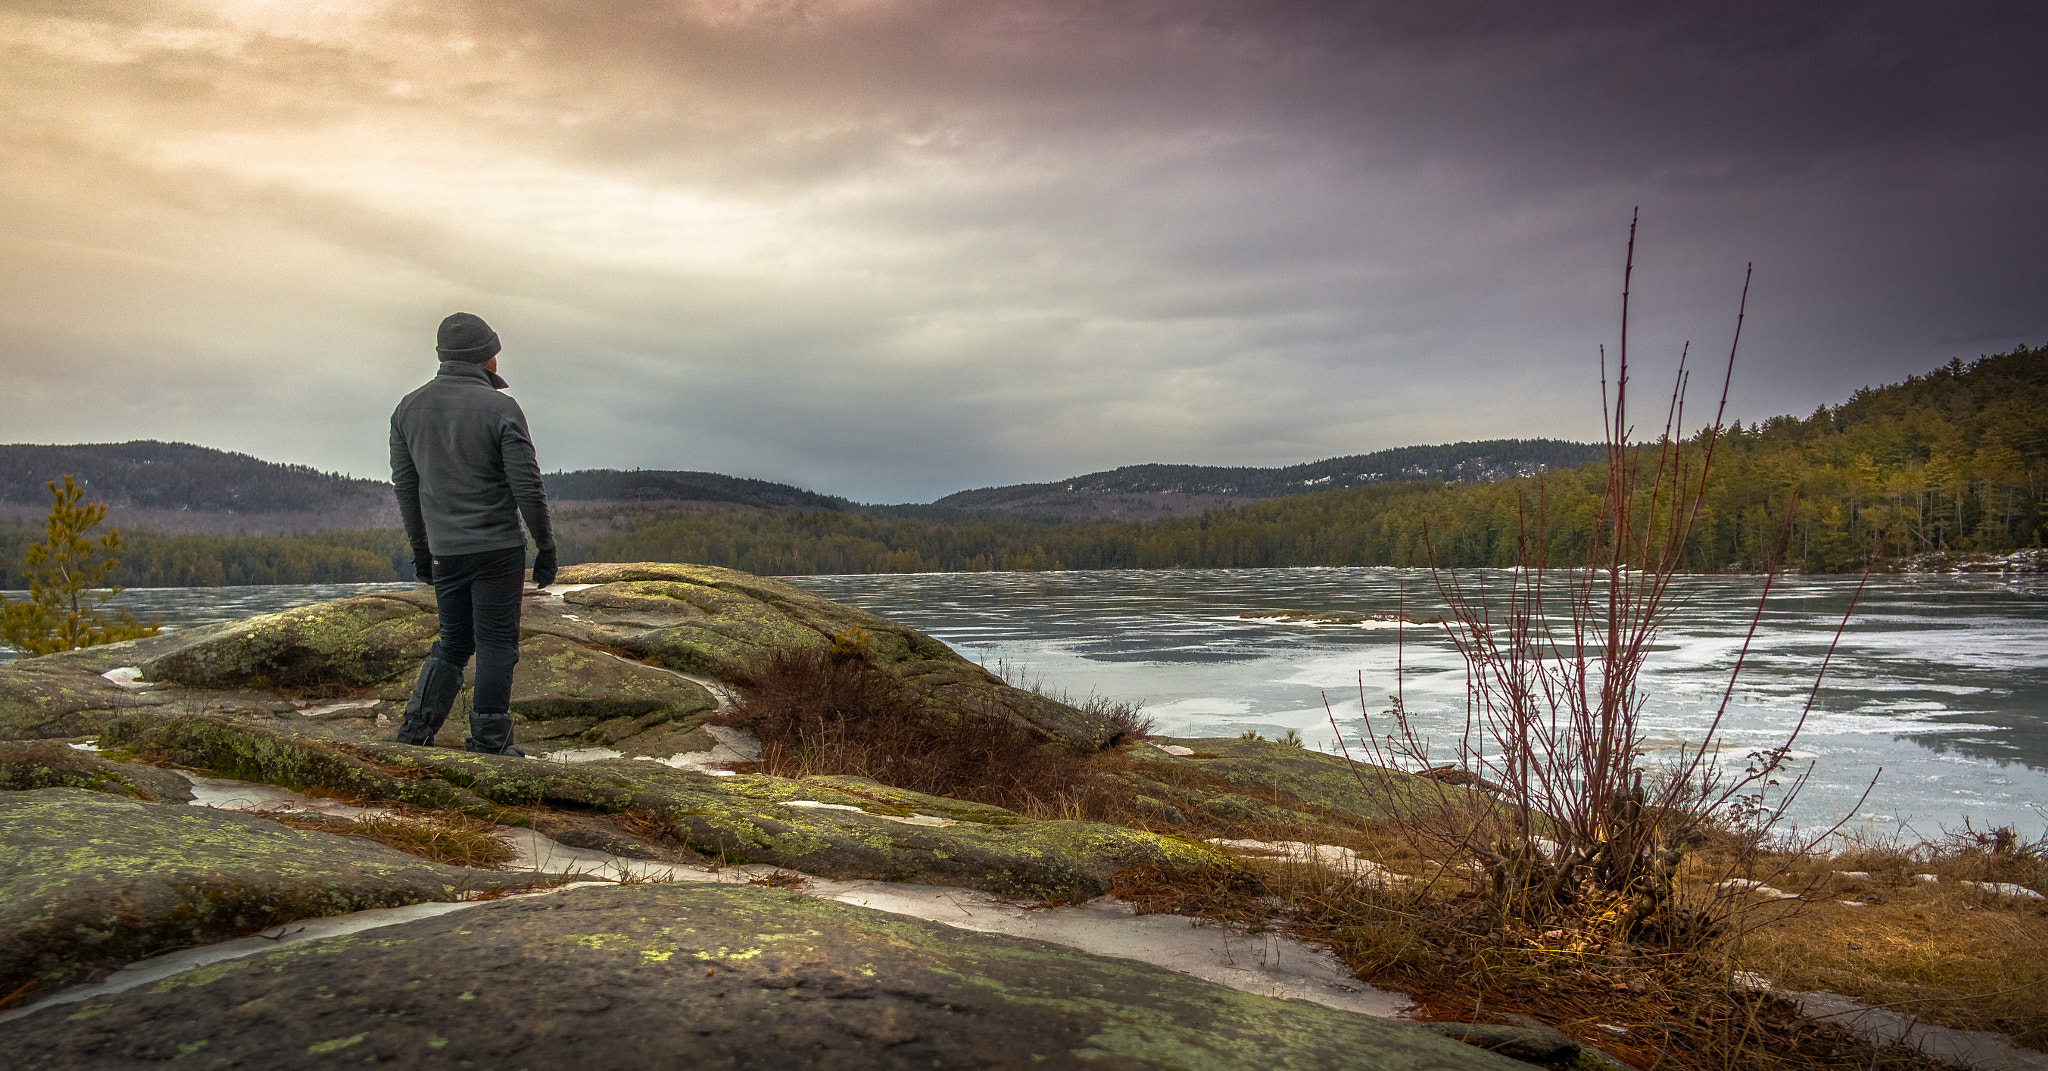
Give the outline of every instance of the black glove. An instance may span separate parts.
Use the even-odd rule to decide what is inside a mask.
[[[553,547],[536,550],[532,576],[536,587],[545,588],[553,583],[557,573],[557,552]]]
[[[413,561],[417,581],[421,583],[433,584],[433,557],[431,553],[425,554],[415,554]]]

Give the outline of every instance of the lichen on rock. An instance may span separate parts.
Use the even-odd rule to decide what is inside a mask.
[[[263,817],[174,804],[150,803],[76,787],[0,792],[0,993],[32,983],[52,987],[99,966],[117,966],[164,949],[237,937],[292,920],[430,900],[447,900],[498,886],[532,884],[537,876],[495,873],[431,863],[366,840],[295,830]]]
[[[231,1066],[300,1066],[318,1058],[478,1067],[548,1066],[813,1068],[1070,1067],[1241,1069],[1508,1069],[1526,1066],[1407,1024],[1247,993],[1147,965],[1015,937],[973,932],[857,907],[746,886],[642,886],[582,889],[488,904],[450,915],[264,953],[239,970],[226,964],[178,975],[157,987],[40,1011],[8,1027],[11,1050],[23,1071],[173,1059],[183,1051]]]

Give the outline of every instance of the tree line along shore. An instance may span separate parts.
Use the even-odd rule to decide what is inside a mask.
[[[771,575],[984,571],[1349,566],[1506,566],[1515,564],[1525,539],[1555,567],[1583,562],[1585,532],[1607,478],[1605,460],[1477,485],[1419,481],[1306,493],[1181,518],[1053,523],[998,515],[959,519],[786,509],[680,510],[651,503],[562,513],[559,518],[561,561],[685,561]],[[2024,347],[1859,392],[1840,405],[1725,429],[1714,441],[1711,473],[1688,546],[1689,570],[1757,571],[1776,566],[1812,573],[1857,571],[1867,563],[1928,553],[1995,554],[2042,546],[2048,535],[2048,348]],[[397,530],[326,531],[291,537],[172,534],[129,528],[116,580],[130,588],[410,580],[410,553]],[[22,551],[42,534],[37,524],[0,524],[0,588],[19,588]],[[1651,467],[1662,456],[1697,472],[1710,440],[1701,432],[1676,443],[1639,447],[1636,462]]]

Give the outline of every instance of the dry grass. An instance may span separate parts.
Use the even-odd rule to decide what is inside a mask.
[[[768,888],[799,891],[812,887],[813,881],[801,874],[779,869],[760,877],[748,879],[746,884]]]
[[[1487,908],[1483,873],[1398,851],[1413,838],[1367,822],[1348,830],[1300,826],[1294,839],[1343,844],[1407,877],[1382,881],[1312,861],[1243,856],[1244,871],[1140,868],[1119,875],[1115,892],[1147,912],[1189,914],[1250,930],[1281,928],[1329,948],[1364,981],[1410,994],[1424,1019],[1491,1022],[1529,1015],[1642,1068],[1934,1067],[1910,1049],[1876,1049],[1834,1027],[1803,1020],[1789,1002],[1732,982],[1735,972],[1756,972],[1785,990],[1826,989],[1952,1027],[2003,1033],[2025,1047],[2043,1048],[2048,1030],[2048,902],[2011,897],[1963,884],[1975,880],[2048,888],[2048,863],[2039,847],[1998,835],[1956,837],[1942,845],[1865,847],[1831,856],[1759,852],[1722,833],[1694,854],[1680,880],[1680,894],[1703,929],[1661,949],[1623,936],[1627,900],[1586,888],[1575,923],[1502,920]],[[1802,899],[1773,901],[1753,892],[1715,888],[1735,865]],[[1288,839],[1277,827],[1261,839]]]
[[[1745,915],[1765,924],[1743,926],[1722,951],[1729,969],[1755,971],[1788,988],[1829,990],[1947,1026],[2004,1033],[2025,1047],[2048,1050],[2048,902],[2004,895],[1965,884],[1969,882],[2004,883],[2048,891],[2048,864],[2040,845],[1964,835],[1941,844],[1867,846],[1825,857],[1797,860],[1773,884],[1805,899],[1747,906]],[[1868,873],[1868,878],[1844,877],[1841,873]]]
[[[493,834],[497,826],[456,812],[424,811],[404,811],[392,814],[367,816],[356,819],[311,818],[291,815],[276,815],[277,821],[290,826],[341,835],[363,837],[431,861],[486,870],[500,870],[515,857],[513,850]]]
[[[1504,1022],[1517,1015],[1537,1018],[1644,1071],[1660,1068],[1704,1069],[1846,1067],[1925,1070],[1941,1066],[1908,1050],[1878,1050],[1833,1027],[1807,1021],[1786,1001],[1729,984],[1731,964],[1688,953],[1649,953],[1612,939],[1626,908],[1619,903],[1574,932],[1495,925],[1479,896],[1475,876],[1425,865],[1412,869],[1410,880],[1381,882],[1332,869],[1319,862],[1245,857],[1243,870],[1136,868],[1118,875],[1115,894],[1138,904],[1141,912],[1189,914],[1251,931],[1278,928],[1329,948],[1363,980],[1411,995],[1418,1019]],[[1393,834],[1361,831],[1366,838],[1383,839]]]
[[[1001,716],[957,715],[933,707],[919,690],[857,657],[810,650],[777,650],[748,666],[746,700],[720,720],[749,730],[762,743],[760,770],[777,776],[856,775],[913,791],[997,805],[1036,816],[1118,817],[1125,810],[1120,801],[1128,795],[1104,781],[1086,756],[1047,746],[1025,725]]]

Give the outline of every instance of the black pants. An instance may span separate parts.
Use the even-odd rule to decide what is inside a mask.
[[[523,546],[472,554],[437,556],[434,560],[434,580],[440,634],[422,670],[396,740],[401,743],[430,745],[442,726],[462,686],[464,669],[473,655],[478,663],[466,749],[479,752],[519,754],[511,746],[513,733],[508,707],[514,668],[519,660],[518,642],[525,559]]]
[[[518,643],[525,564],[524,546],[464,555],[435,556],[434,582],[440,634],[430,656],[465,668],[473,654],[478,659],[472,709],[480,713],[505,714],[508,710],[513,670],[519,659]]]

